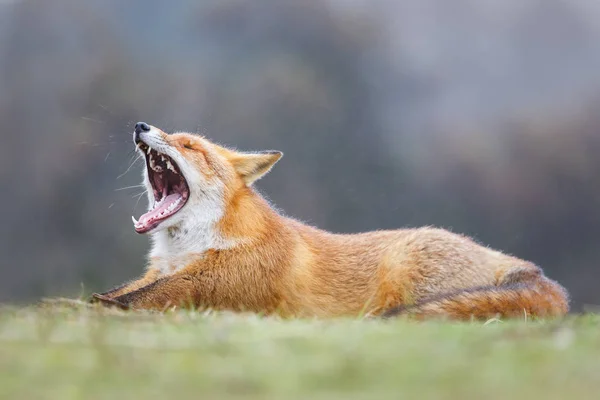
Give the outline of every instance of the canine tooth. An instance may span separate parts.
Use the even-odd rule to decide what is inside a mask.
[[[152,148],[148,146],[147,150],[147,154],[150,154],[152,149],[150,149]]]
[[[173,166],[169,160],[167,160],[166,163],[167,164],[167,168],[174,172],[175,172],[174,166]]]
[[[134,216],[131,217],[134,224],[134,225],[138,225],[138,221],[136,220]]]

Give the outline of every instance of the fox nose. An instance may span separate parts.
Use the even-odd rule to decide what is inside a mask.
[[[137,143],[140,141],[140,137],[139,137],[142,132],[146,132],[151,130],[150,126],[147,123],[143,122],[139,122],[135,124],[134,133],[134,142]]]

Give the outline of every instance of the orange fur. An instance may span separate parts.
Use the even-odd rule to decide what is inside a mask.
[[[469,238],[440,229],[426,228],[339,235],[319,230],[278,214],[250,185],[264,175],[282,155],[276,152],[246,154],[223,148],[197,136],[186,134],[167,135],[161,132],[163,139],[200,172],[207,185],[222,184],[223,214],[211,228],[220,238],[236,244],[226,248],[210,248],[200,253],[191,252],[177,255],[177,260],[185,260],[182,267],[167,256],[151,260],[148,273],[139,281],[100,296],[127,307],[162,310],[171,306],[189,305],[216,309],[241,310],[287,316],[315,316],[319,317],[408,314],[420,318],[438,316],[460,319],[531,315],[543,317],[564,315],[568,310],[568,295],[561,286],[545,277],[538,267],[526,261],[483,247]],[[170,226],[168,232],[178,233],[179,226]],[[167,272],[159,266],[169,265]]]

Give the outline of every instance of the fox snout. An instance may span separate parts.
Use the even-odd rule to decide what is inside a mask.
[[[143,122],[137,122],[135,126],[133,136],[133,140],[136,145],[141,142],[141,140],[140,136],[142,132],[147,132],[151,130],[151,128],[147,123]]]

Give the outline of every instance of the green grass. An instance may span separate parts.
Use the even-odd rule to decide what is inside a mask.
[[[524,321],[479,323],[419,322],[403,320],[284,320],[245,315],[180,312],[161,315],[96,310],[83,307],[54,307],[0,310],[0,399],[113,399],[117,398],[166,399],[252,399],[265,398],[298,399],[512,399],[592,399],[600,394],[600,316],[588,315],[547,322]]]

